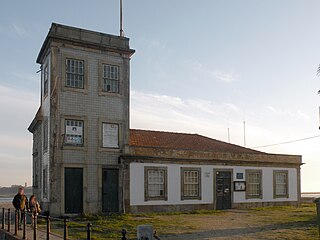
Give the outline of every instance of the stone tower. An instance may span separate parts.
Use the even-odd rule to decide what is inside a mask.
[[[130,59],[134,52],[129,46],[129,39],[124,37],[111,35],[53,23],[37,57],[37,61],[41,66],[41,102],[40,107],[28,129],[33,135],[33,187],[34,193],[40,200],[45,210],[50,211],[50,215],[59,215],[85,213],[114,212],[121,212],[123,207],[122,198],[122,168],[118,158],[127,151],[129,136],[129,111]]]

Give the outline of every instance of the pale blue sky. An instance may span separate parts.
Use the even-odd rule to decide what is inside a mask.
[[[131,47],[137,50],[132,59],[131,73],[132,104],[131,127],[187,132],[195,132],[226,141],[229,125],[232,143],[243,144],[242,122],[245,114],[247,125],[247,146],[251,147],[318,135],[318,108],[320,98],[316,93],[320,86],[320,80],[316,75],[316,70],[320,60],[320,1],[270,0],[266,1],[246,0],[204,0],[200,1],[190,0],[124,0],[124,25],[125,33],[131,40]],[[2,2],[0,9],[0,162],[0,186],[26,182],[31,183],[31,135],[26,130],[36,111],[39,103],[39,75],[35,72],[40,68],[34,61],[52,22],[65,24],[118,35],[118,0],[82,1],[84,0],[26,1],[11,0]],[[303,191],[320,191],[318,174],[320,150],[320,137],[305,142],[258,149],[262,151],[303,155],[303,160],[306,164],[302,169],[302,181]]]

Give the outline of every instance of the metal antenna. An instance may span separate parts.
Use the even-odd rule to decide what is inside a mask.
[[[123,24],[123,2],[124,1],[120,0],[120,36],[123,37],[124,37]]]
[[[243,125],[244,129],[244,147],[246,147],[246,123],[244,119],[243,123],[244,127]]]
[[[245,114],[245,110],[243,113],[243,124],[244,138],[244,147],[246,147],[246,127]]]
[[[228,121],[228,126],[227,130],[228,136],[228,141],[230,144],[230,132],[229,119]]]

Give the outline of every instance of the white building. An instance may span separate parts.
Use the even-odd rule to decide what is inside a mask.
[[[257,206],[280,205],[291,205],[298,206],[300,202],[300,176],[301,156],[267,154],[194,134],[186,134],[139,130],[130,130],[130,153],[122,157],[122,163],[126,166],[124,172],[125,178],[124,182],[125,210],[129,212],[170,211],[180,211],[200,209],[216,209],[243,208]]]

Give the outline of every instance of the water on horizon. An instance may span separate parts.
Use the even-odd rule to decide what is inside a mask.
[[[12,202],[12,198],[4,197],[0,197],[0,203],[11,203]]]

